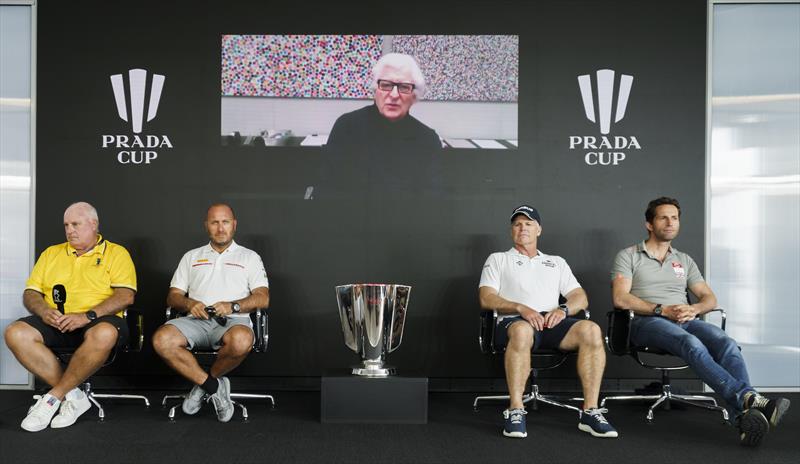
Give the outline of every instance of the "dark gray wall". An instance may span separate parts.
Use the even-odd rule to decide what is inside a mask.
[[[293,378],[320,376],[327,368],[347,366],[357,358],[342,343],[333,289],[334,285],[362,281],[392,281],[413,286],[404,342],[389,360],[403,371],[443,379],[501,377],[500,365],[481,356],[477,346],[477,282],[487,254],[509,248],[507,214],[520,202],[538,206],[544,221],[540,249],[565,257],[590,297],[593,319],[604,326],[610,300],[609,271],[615,251],[644,237],[643,211],[648,200],[661,195],[675,196],[684,203],[683,230],[675,245],[703,262],[706,11],[704,2],[597,1],[478,1],[410,3],[406,15],[397,3],[364,2],[349,7],[336,3],[303,12],[296,2],[91,2],[39,2],[36,204],[36,251],[63,240],[61,216],[68,203],[86,199],[99,209],[103,234],[128,248],[137,266],[139,289],[136,305],[146,310],[148,337],[161,322],[169,280],[182,253],[205,242],[202,222],[207,204],[220,200],[233,204],[239,219],[238,242],[261,253],[271,280],[271,345],[268,353],[250,357],[236,374]],[[338,192],[303,201],[304,188],[324,178],[323,151],[315,149],[246,150],[220,146],[220,34],[229,33],[519,34],[520,40],[519,151],[450,150],[436,160],[394,165],[390,169],[415,174],[388,182],[378,176],[365,181],[365,192]],[[167,135],[175,148],[158,150],[158,159],[148,165],[118,164],[117,149],[100,147],[102,134],[131,134],[130,126],[117,117],[108,76],[138,67],[167,76],[157,118],[146,125],[144,134]],[[585,118],[576,77],[605,67],[635,77],[625,119],[613,125],[609,136],[635,136],[642,148],[624,151],[627,159],[615,166],[586,165],[586,150],[569,148],[569,136],[600,136],[599,127]],[[113,373],[159,378],[170,373],[149,348],[112,368]],[[642,378],[649,375],[627,359],[609,359],[608,379]],[[554,374],[568,379],[575,376],[570,366]]]

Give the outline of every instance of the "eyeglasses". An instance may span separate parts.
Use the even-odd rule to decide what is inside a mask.
[[[415,84],[409,83],[403,83],[384,80],[379,79],[377,82],[378,88],[383,91],[391,92],[396,86],[398,91],[398,92],[402,94],[410,94],[415,88]]]

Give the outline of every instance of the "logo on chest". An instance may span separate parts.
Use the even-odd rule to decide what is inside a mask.
[[[685,270],[681,263],[679,262],[672,262],[672,268],[677,278],[685,278]]]

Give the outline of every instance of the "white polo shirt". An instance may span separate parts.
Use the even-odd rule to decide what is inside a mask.
[[[489,256],[482,271],[479,287],[487,286],[495,289],[502,298],[517,303],[523,304],[540,312],[549,311],[557,307],[559,303],[559,296],[567,294],[580,286],[565,260],[559,256],[547,255],[538,250],[536,256],[532,258],[522,254],[514,248],[507,251],[494,253]],[[514,314],[499,315],[499,319],[516,316]]]
[[[267,275],[261,259],[257,253],[239,245],[233,241],[227,249],[220,253],[213,249],[210,244],[188,251],[182,258],[173,276],[170,287],[185,291],[190,298],[200,301],[209,306],[221,301],[229,302],[243,299],[250,295],[252,290],[261,287],[269,287]],[[232,316],[249,317],[246,313]]]

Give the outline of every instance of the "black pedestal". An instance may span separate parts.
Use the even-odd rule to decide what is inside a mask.
[[[365,378],[342,373],[332,373],[321,378],[321,423],[388,423],[427,424],[428,400],[428,379],[424,377],[406,377],[390,376],[386,378]]]

